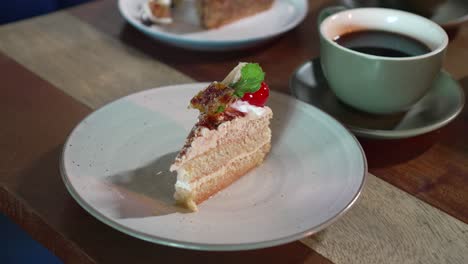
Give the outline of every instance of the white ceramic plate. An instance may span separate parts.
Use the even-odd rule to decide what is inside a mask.
[[[89,115],[74,129],[65,145],[61,165],[63,179],[69,191],[81,206],[98,219],[120,231],[145,240],[165,245],[202,250],[236,250],[260,248],[291,242],[323,229],[350,208],[359,195],[364,183],[367,170],[365,157],[358,142],[343,126],[323,112],[314,107],[285,95],[272,92],[268,103],[274,111],[274,118],[271,125],[273,135],[271,151],[263,164],[227,188],[200,205],[199,212],[189,213],[174,205],[172,196],[176,177],[168,169],[197,117],[196,110],[187,110],[187,102],[198,91],[209,84],[197,83],[166,87],[148,90],[125,97],[109,104]]]
[[[119,0],[119,9],[124,18],[132,25],[144,33],[156,39],[167,43],[173,45],[190,49],[201,50],[232,50],[246,48],[259,44],[288,31],[295,27],[305,18],[308,8],[308,2],[305,0],[276,0],[270,10],[258,14],[216,29],[208,30],[201,28],[194,4],[194,0],[183,0],[181,5],[174,9],[173,19],[174,23],[169,25],[154,25],[148,26],[142,23],[140,18],[141,10],[141,6],[147,0]]]

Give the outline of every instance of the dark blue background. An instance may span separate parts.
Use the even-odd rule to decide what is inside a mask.
[[[58,264],[62,263],[59,259],[39,243],[35,241],[24,231],[3,214],[0,214],[0,263],[5,264],[24,264],[35,263]]]
[[[90,0],[0,0],[0,24],[12,22],[17,20],[39,15],[51,12],[74,5],[89,1]]]

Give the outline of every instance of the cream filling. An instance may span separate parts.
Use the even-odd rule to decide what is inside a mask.
[[[253,150],[247,153],[238,156],[227,163],[219,169],[218,170],[207,175],[194,182],[190,183],[186,181],[180,180],[178,179],[176,183],[176,191],[178,187],[179,188],[184,190],[183,191],[192,193],[192,191],[197,189],[202,185],[214,178],[218,177],[218,176],[223,174],[226,172],[226,168],[230,166],[233,163],[239,160],[248,156],[250,156],[257,152],[263,147],[270,142],[270,139],[266,139],[260,146]],[[178,173],[179,175],[179,170]]]
[[[177,180],[175,186],[175,188],[178,188],[183,189],[187,191],[191,191],[191,188],[189,183],[185,181],[181,180]]]

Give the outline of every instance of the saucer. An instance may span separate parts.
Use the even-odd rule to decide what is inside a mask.
[[[365,7],[383,7],[403,10],[409,12],[415,13],[430,19],[445,28],[455,27],[467,21],[468,21],[468,1],[464,0],[449,0],[427,1],[402,1],[356,0],[341,0],[340,2],[344,5],[350,8]]]
[[[389,115],[377,115],[365,113],[350,107],[339,101],[329,87],[321,69],[319,57],[303,64],[293,73],[289,84],[292,95],[301,100],[315,106],[331,115],[342,123],[355,134],[360,137],[382,139],[396,139],[413,137],[419,135],[435,130],[444,126],[454,119],[461,111],[464,105],[464,94],[462,89],[458,83],[446,71],[441,71],[427,95],[406,112]]]

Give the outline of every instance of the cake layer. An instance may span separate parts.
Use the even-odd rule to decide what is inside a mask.
[[[247,115],[222,124],[215,130],[206,130],[193,140],[186,153],[177,159],[171,170],[177,170],[177,182],[175,186],[176,190],[174,197],[179,203],[184,205],[190,209],[196,211],[198,204],[229,185],[248,171],[261,163],[268,152],[270,148],[271,132],[269,125],[272,114],[271,109],[265,106],[263,114],[259,116],[252,113]]]
[[[203,153],[198,153],[198,155],[190,159],[184,159],[177,169],[177,178],[176,191],[174,196],[177,201],[192,210],[196,210],[196,205],[230,184],[250,169],[261,163],[265,155],[270,150],[271,132],[269,125],[269,119],[272,115],[266,115],[255,119],[240,118],[233,121],[226,125],[226,132],[223,137],[218,138],[216,147],[208,149]],[[203,140],[202,137],[196,140]],[[213,130],[209,132],[214,132],[217,130]]]
[[[202,202],[218,192],[228,186],[254,168],[262,163],[265,156],[269,151],[271,146],[269,141],[253,151],[233,158],[227,163],[220,167],[215,171],[189,184],[176,184],[176,189],[175,198],[177,202],[184,205],[190,209],[195,210],[197,209],[196,205]]]
[[[261,146],[270,141],[271,137],[271,132],[268,126],[268,122],[262,127],[251,128],[245,131],[236,131],[231,134],[239,134],[239,136],[229,134],[227,137],[222,139],[218,145],[218,147],[209,150],[202,155],[199,155],[184,163],[182,170],[184,171],[180,178],[181,181],[191,182],[195,181],[207,174],[211,173],[228,162],[234,157],[236,157],[245,153],[249,153],[257,149]]]
[[[203,26],[209,29],[219,27],[226,24],[233,22],[242,18],[254,15],[260,12],[268,9],[272,6],[273,0],[202,0],[198,0],[201,2],[200,7],[201,22]]]
[[[253,136],[263,131],[265,127],[269,125],[269,121],[272,117],[272,113],[271,109],[263,106],[261,115],[250,111],[246,116],[223,123],[216,129],[211,130],[204,127],[194,127],[195,132],[188,137],[189,145],[184,147],[176,158],[175,162],[170,169],[171,171],[178,170],[186,165],[186,163],[196,158],[200,155],[205,154],[212,149],[214,149],[221,145],[227,144],[230,142],[236,141],[246,136]],[[186,181],[191,179],[183,178],[178,173],[178,180]]]

